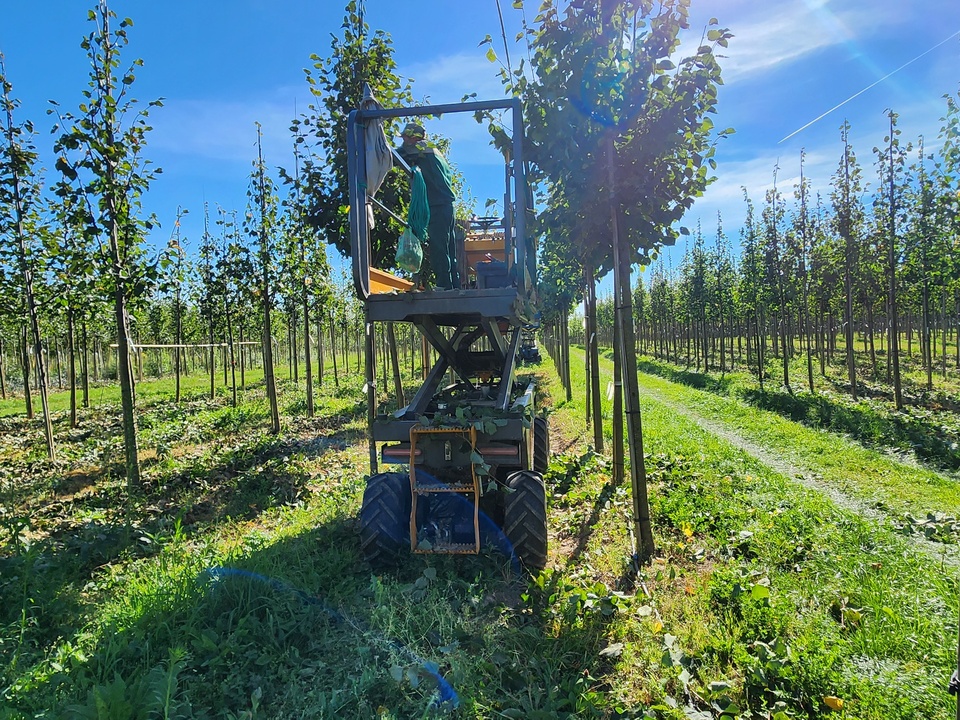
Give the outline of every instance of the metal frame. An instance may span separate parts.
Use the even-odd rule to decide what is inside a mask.
[[[423,484],[417,478],[417,466],[432,467],[447,436],[469,434],[471,450],[489,454],[490,465],[517,469],[530,468],[532,435],[523,418],[534,401],[534,385],[531,381],[517,398],[514,389],[523,321],[520,312],[528,307],[530,288],[526,287],[524,271],[528,266],[526,236],[527,191],[523,165],[523,126],[519,99],[354,112],[349,116],[347,133],[350,237],[354,285],[359,298],[364,301],[366,321],[366,365],[370,466],[374,474],[379,463],[409,463],[413,510],[410,519],[411,549],[417,552],[417,499],[422,495],[451,491],[471,498],[474,506],[474,542],[437,551],[474,553],[479,551],[479,503],[483,491],[474,466],[473,451],[467,464],[459,457],[439,457],[439,463],[458,473],[462,467],[466,475],[463,483],[443,488]],[[518,267],[512,286],[414,292],[372,293],[370,284],[371,252],[366,206],[364,126],[367,121],[388,118],[435,116],[457,112],[475,113],[490,110],[511,110],[513,123],[512,154],[505,159],[504,217],[502,221],[506,265]],[[411,322],[440,356],[409,403],[390,417],[376,414],[373,322]],[[442,410],[437,399],[448,371],[457,375],[465,393],[475,400],[458,400],[496,409],[501,422],[493,433],[484,433],[473,426],[452,429],[423,427],[420,420]],[[477,347],[485,341],[489,348]]]
[[[370,296],[369,271],[371,254],[366,216],[366,172],[364,134],[365,120],[410,117],[437,116],[450,113],[473,113],[491,110],[510,110],[512,114],[513,133],[512,156],[507,159],[504,204],[505,213],[504,230],[507,255],[515,250],[517,265],[524,268],[526,248],[523,240],[526,236],[527,189],[524,167],[521,103],[517,98],[503,100],[375,110],[353,110],[348,117],[347,140],[349,191],[349,217],[352,261],[354,283],[359,298],[366,301]],[[509,181],[512,176],[514,182],[512,189]]]

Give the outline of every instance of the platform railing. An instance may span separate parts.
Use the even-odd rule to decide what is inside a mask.
[[[523,159],[523,126],[520,102],[516,99],[373,110],[353,110],[348,117],[347,138],[349,193],[349,220],[352,266],[355,289],[360,299],[365,301],[371,296],[371,251],[366,209],[367,196],[366,153],[364,134],[365,123],[370,120],[444,115],[450,113],[474,113],[495,110],[509,110],[512,114],[512,153],[505,160],[505,182],[503,227],[505,246],[504,252],[510,258],[515,251],[517,267],[526,268],[526,211],[527,193]]]

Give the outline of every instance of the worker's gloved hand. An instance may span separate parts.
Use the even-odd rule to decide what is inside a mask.
[[[960,671],[955,670],[952,675],[949,684],[948,688],[948,692],[953,695],[957,695],[960,691]]]

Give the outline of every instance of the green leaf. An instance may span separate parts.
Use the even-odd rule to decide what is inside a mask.
[[[770,589],[766,586],[761,584],[757,584],[752,587],[751,592],[751,597],[755,600],[760,600],[765,599],[770,597]]]
[[[491,46],[484,55],[491,63],[497,62],[497,54]]]

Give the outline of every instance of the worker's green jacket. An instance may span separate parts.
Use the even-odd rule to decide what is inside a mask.
[[[398,154],[409,165],[419,167],[426,185],[428,202],[431,206],[447,204],[452,204],[455,198],[452,179],[452,171],[440,151],[432,147],[425,141],[420,141],[413,147],[403,145],[397,149]]]

